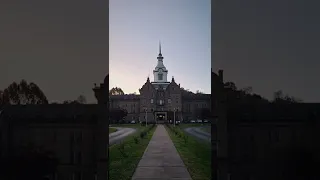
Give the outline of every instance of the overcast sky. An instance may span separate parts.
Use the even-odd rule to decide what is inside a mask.
[[[213,43],[214,49],[212,62],[213,70],[224,69],[224,76],[226,81],[234,81],[238,87],[252,86],[254,92],[269,98],[273,98],[273,92],[277,90],[282,90],[290,95],[298,97],[307,102],[320,102],[320,96],[319,71],[320,65],[319,52],[320,12],[318,9],[320,6],[320,1],[276,0],[228,0],[230,1],[214,0],[213,17],[214,39]]]
[[[50,101],[74,100],[81,94],[85,96],[88,102],[96,102],[92,89],[95,83],[103,82],[104,77],[108,72],[108,15],[107,2],[103,0],[64,0],[51,1],[35,0],[26,0],[13,1],[6,0],[0,2],[0,88],[2,90],[14,81],[19,81],[23,78],[29,82],[35,82],[44,92]]]
[[[200,0],[202,1],[189,0],[110,0],[110,88],[117,86],[122,88],[125,93],[139,92],[138,90],[146,82],[148,75],[153,82],[153,71],[157,63],[157,58],[159,51],[159,40],[161,41],[162,47],[163,61],[168,71],[168,80],[171,81],[173,75],[176,82],[181,84],[182,87],[194,91],[199,90],[206,93],[211,93],[211,87],[211,8],[210,0]]]
[[[159,40],[161,40],[165,66],[169,71],[168,79],[174,76],[177,82],[187,89],[195,90],[210,91],[210,75],[207,70],[210,65],[210,2],[206,0],[200,1],[165,0],[161,1],[152,0],[148,1],[110,0],[110,42],[108,38],[108,16],[107,2],[103,0],[83,1],[68,0],[64,1],[21,0],[15,1],[3,0],[0,6],[0,89],[6,88],[10,83],[23,79],[37,83],[51,101],[74,100],[81,94],[87,97],[88,102],[96,102],[92,90],[93,84],[102,82],[109,70],[108,55],[108,43],[110,43],[110,85],[122,87],[126,93],[138,91],[145,81],[148,75],[153,79],[152,70],[156,66]],[[320,86],[318,82],[319,72],[319,52],[320,13],[317,9],[320,5],[318,1],[276,0],[261,1],[253,0],[232,0],[227,1],[215,0],[213,10],[213,50],[212,66],[214,70],[225,69],[225,81],[234,81],[240,88],[252,85],[253,91],[266,97],[272,98],[273,92],[280,89],[289,94],[300,98],[308,102],[320,102]]]

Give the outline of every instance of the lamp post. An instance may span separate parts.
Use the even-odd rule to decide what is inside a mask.
[[[175,112],[176,112],[178,108],[174,108],[174,128],[176,123],[175,120],[176,116],[175,118]]]
[[[146,127],[147,125],[147,108],[145,108],[145,114],[146,112],[145,116],[146,122]]]

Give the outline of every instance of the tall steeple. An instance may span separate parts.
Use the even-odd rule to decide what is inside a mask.
[[[159,40],[159,56],[162,56],[161,49],[161,42]]]
[[[154,78],[154,82],[167,82],[167,74],[168,72],[166,68],[163,63],[163,61],[164,57],[162,56],[161,47],[161,43],[159,40],[159,54],[157,58],[158,61],[157,66],[156,65],[154,72],[153,70]]]

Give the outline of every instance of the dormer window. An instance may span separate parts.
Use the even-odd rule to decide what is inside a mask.
[[[158,74],[158,80],[163,80],[163,74]]]

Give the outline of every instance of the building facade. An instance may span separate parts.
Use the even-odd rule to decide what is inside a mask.
[[[291,162],[291,169],[287,168],[288,164],[281,166],[282,161],[286,161],[291,158],[296,158],[288,155],[297,148],[301,148],[315,157],[314,162],[319,163],[320,157],[319,148],[320,150],[319,139],[319,132],[320,104],[316,103],[294,103],[282,104],[270,103],[253,104],[247,103],[235,104],[228,102],[227,92],[224,87],[222,71],[219,71],[219,75],[212,73],[212,92],[215,92],[212,103],[214,115],[218,118],[216,124],[211,124],[217,128],[216,133],[217,139],[217,146],[215,172],[218,180],[256,180],[279,179],[296,179],[295,171],[301,169],[307,166],[312,168],[312,161],[307,162],[310,164],[300,164],[293,160]],[[316,179],[320,179],[316,171],[314,174],[303,172],[307,175]],[[280,154],[283,150],[285,154]]]
[[[1,112],[0,117],[0,157],[9,157],[15,155],[22,148],[31,145],[35,148],[51,153],[57,158],[59,162],[56,173],[49,175],[49,179],[54,180],[77,180],[86,179],[91,180],[104,179],[108,179],[108,129],[107,112],[105,106],[97,105],[65,104],[50,104],[46,105],[13,105],[5,107]]]
[[[170,82],[168,79],[168,71],[163,62],[164,58],[161,51],[161,44],[159,47],[159,53],[157,59],[157,64],[153,72],[153,81],[148,78],[139,90],[140,94],[138,95],[133,94],[117,95],[109,95],[109,91],[105,87],[106,83],[100,84],[100,87],[95,86],[93,89],[96,98],[99,104],[109,104],[109,108],[118,108],[125,109],[128,113],[125,121],[129,122],[133,120],[142,122],[146,121],[156,123],[163,123],[174,119],[182,121],[186,121],[197,118],[197,110],[205,108],[211,110],[211,94],[197,94],[189,92],[180,87],[180,85],[175,80],[173,76]],[[106,77],[104,82],[108,82],[107,77]]]

